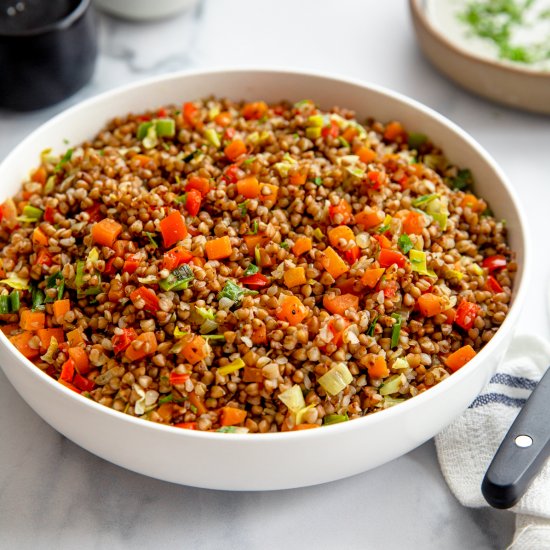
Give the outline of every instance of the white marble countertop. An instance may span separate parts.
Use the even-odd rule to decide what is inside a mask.
[[[317,487],[268,493],[227,493],[183,487],[143,477],[103,461],[71,443],[43,422],[17,395],[0,370],[0,548],[147,548],[256,549],[301,548],[474,549],[505,548],[513,533],[513,514],[491,510],[471,510],[461,507],[446,486],[439,469],[432,441],[381,468],[348,479]],[[537,254],[536,244],[547,236],[550,162],[548,151],[549,119],[500,107],[466,93],[439,75],[421,56],[415,42],[405,0],[378,2],[311,0],[207,0],[189,12],[169,20],[145,24],[130,23],[104,16],[99,16],[100,52],[94,80],[74,97],[55,107],[27,114],[0,111],[0,160],[27,134],[65,107],[105,90],[147,76],[184,69],[220,66],[271,66],[315,69],[370,81],[402,92],[441,112],[467,130],[496,158],[520,193],[528,218],[538,264],[520,323],[520,330],[545,335],[550,328],[543,305],[550,264],[548,253]]]

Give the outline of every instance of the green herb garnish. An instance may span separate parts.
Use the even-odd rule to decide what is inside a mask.
[[[393,348],[397,346],[399,342],[399,338],[401,330],[402,323],[402,319],[400,314],[396,313],[392,313],[391,317],[396,321],[392,327],[391,342],[391,347]]]
[[[259,268],[255,265],[256,264],[250,263],[244,272],[244,276],[247,276],[255,274],[259,272]]]
[[[177,291],[187,289],[189,283],[195,278],[192,269],[186,264],[185,264],[173,270],[167,278],[160,281],[159,286],[165,291]]]
[[[456,177],[448,179],[449,186],[453,189],[458,190],[465,190],[471,188],[473,184],[473,177],[471,171],[468,169],[462,169],[458,171],[458,172]]]
[[[422,145],[427,142],[427,137],[425,134],[412,132],[408,134],[408,144],[409,148],[413,149],[417,149]]]
[[[150,245],[152,245],[155,250],[159,246],[155,239],[155,237],[157,236],[150,232],[144,232],[144,234],[148,237]]]
[[[407,234],[401,234],[398,240],[398,245],[404,254],[408,254],[409,251],[413,248],[413,244],[410,238]]]
[[[69,148],[54,168],[54,172],[56,172],[60,171],[63,166],[68,162],[71,160],[74,150],[71,148]]]
[[[374,336],[375,328],[376,325],[379,318],[379,315],[376,315],[370,325],[367,331],[367,335],[370,336]]]
[[[248,199],[237,205],[240,212],[242,216],[244,216],[248,213],[247,212],[249,200]]]

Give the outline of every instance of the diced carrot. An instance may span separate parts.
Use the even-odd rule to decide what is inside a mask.
[[[86,378],[77,372],[74,376],[73,385],[78,389],[82,391],[86,391],[88,392],[92,391],[95,387],[95,382]]]
[[[169,381],[172,386],[179,385],[183,385],[190,378],[190,374],[188,372],[182,373],[180,373],[176,371],[172,371],[169,376]]]
[[[20,329],[19,323],[10,323],[12,324],[7,324],[0,327],[0,331],[5,335],[9,337],[10,336],[11,336],[13,332],[19,331]]]
[[[258,197],[260,201],[269,201],[276,202],[278,197],[279,187],[275,185],[263,183],[261,186],[261,191],[259,197]],[[270,192],[265,195],[267,188]]]
[[[299,170],[294,172],[290,174],[289,179],[289,183],[293,185],[302,185],[306,183],[309,170],[309,166],[302,166]]]
[[[289,288],[306,284],[307,281],[305,273],[305,269],[302,267],[296,267],[294,268],[289,268],[284,272],[283,277],[285,285]]]
[[[226,406],[221,409],[221,426],[233,426],[242,423],[246,419],[247,413],[246,411],[235,407]]]
[[[210,190],[210,183],[208,179],[204,177],[190,176],[187,182],[185,187],[186,191],[195,190],[199,191],[202,197],[206,196]]]
[[[63,364],[59,378],[61,380],[71,383],[74,377],[75,369],[75,362],[70,358]]]
[[[384,235],[382,234],[377,234],[372,236],[379,244],[382,250],[383,249],[389,249],[392,247],[392,243],[390,239]]]
[[[380,279],[383,274],[385,270],[384,268],[371,268],[367,269],[361,279],[362,284],[370,288],[374,288]]]
[[[448,367],[454,372],[460,369],[476,355],[476,351],[469,345],[465,345],[457,350],[451,354],[444,360],[447,367]]]
[[[245,119],[250,120],[257,120],[263,117],[266,112],[267,112],[268,108],[267,104],[263,101],[254,102],[248,103],[243,106],[242,113]]]
[[[424,215],[414,211],[409,211],[408,213],[402,222],[402,227],[404,232],[408,234],[412,234],[421,235],[422,231],[425,226],[425,219]]]
[[[184,218],[179,211],[173,211],[172,213],[160,221],[160,227],[163,238],[164,246],[167,248],[171,247],[179,241],[186,238],[188,234]]]
[[[227,126],[231,123],[232,117],[231,118],[231,113],[227,111],[224,111],[220,113],[214,118],[215,123],[223,127]]]
[[[312,429],[321,427],[317,424],[305,423],[294,426],[291,431],[299,431]]]
[[[295,242],[294,246],[292,247],[292,251],[295,256],[299,256],[311,250],[312,248],[312,242],[311,238],[307,237],[298,237]]]
[[[132,163],[140,167],[145,168],[150,168],[155,170],[157,167],[156,163],[153,158],[143,154],[136,154],[131,160]]]
[[[367,367],[370,378],[384,378],[388,377],[390,373],[388,368],[387,363],[385,358],[381,356],[376,356],[373,364]]]
[[[385,216],[384,212],[378,210],[374,210],[368,207],[366,209],[359,213],[355,215],[355,220],[356,224],[361,225],[366,230],[370,229],[379,225],[383,222]]]
[[[340,318],[340,323],[343,323],[344,327],[340,330],[335,329],[334,318],[329,321],[328,327],[333,334],[333,338],[332,342],[338,347],[343,341],[343,337],[345,329],[347,329],[351,322],[344,318]]]
[[[53,338],[54,336],[58,344],[64,342],[65,338],[64,332],[62,328],[45,328],[37,330],[37,334],[40,340],[41,346],[41,350],[46,351],[50,344],[52,336]]]
[[[206,254],[209,260],[214,260],[223,259],[231,256],[232,252],[232,247],[229,236],[224,236],[206,242],[205,247]]]
[[[105,218],[92,226],[92,238],[95,243],[112,248],[113,245],[122,230],[122,225],[114,220],[107,218]]]
[[[158,346],[155,334],[154,332],[143,332],[125,349],[125,356],[132,361],[136,361],[156,352]],[[136,342],[141,342],[141,346],[138,350],[134,346]]]
[[[143,309],[150,312],[154,313],[160,310],[158,297],[153,289],[142,286],[133,291],[130,295],[130,298],[134,304],[139,301],[143,301],[144,303]]]
[[[42,166],[38,167],[32,174],[31,179],[32,182],[39,183],[43,185],[45,184],[47,178],[47,174],[46,169]]]
[[[197,394],[193,391],[188,394],[190,404],[194,406],[197,410],[197,414],[200,415],[204,414],[208,411],[207,410],[204,404],[203,399],[196,395]]]
[[[120,257],[124,258],[129,249],[130,243],[130,241],[126,240],[119,239],[114,243],[112,249],[113,247],[114,253],[115,251],[114,257]]]
[[[328,211],[331,222],[336,225],[347,224],[351,223],[354,218],[351,206],[345,199],[341,199],[337,205],[330,205]]]
[[[245,235],[244,240],[248,250],[249,254],[253,254],[255,250],[256,246],[260,246],[264,244],[267,239],[264,235]]]
[[[199,129],[202,127],[203,123],[200,117],[200,111],[194,103],[190,102],[183,103],[183,114],[184,120],[190,127]]]
[[[328,235],[329,241],[332,246],[342,250],[348,249],[348,244],[351,240],[351,242],[355,243],[355,236],[353,232],[349,226],[341,225],[336,227],[329,230]],[[340,242],[341,240],[346,241],[341,246]]]
[[[172,418],[174,410],[174,404],[170,402],[166,402],[161,404],[156,410],[157,414],[161,417],[164,422],[169,423]]]
[[[461,201],[461,205],[463,208],[470,207],[474,212],[478,212],[483,209],[480,205],[479,200],[475,195],[466,193]]]
[[[71,305],[69,299],[63,299],[61,300],[56,300],[53,304],[53,313],[55,318],[60,318],[64,317],[67,312],[69,312]]]
[[[184,346],[181,353],[186,360],[193,365],[205,359],[208,353],[208,347],[206,342],[204,338],[198,335],[193,337],[193,339]]]
[[[67,333],[67,339],[69,347],[75,347],[81,344],[85,343],[84,337],[81,328],[77,328]]]
[[[261,189],[260,184],[255,176],[250,176],[238,181],[237,182],[237,190],[239,194],[246,198],[256,198],[260,195]]]
[[[231,142],[225,147],[224,152],[226,156],[230,161],[234,161],[242,155],[246,153],[247,149],[245,144],[242,140],[238,139]]]
[[[184,263],[188,263],[192,261],[194,257],[191,253],[181,246],[177,246],[164,253],[162,265],[162,269],[167,269],[171,271],[175,269]]]
[[[282,302],[276,313],[278,319],[288,322],[290,325],[294,326],[302,322],[307,316],[309,312],[309,308],[303,305],[301,301],[295,296],[286,296]]]
[[[382,267],[389,267],[394,264],[401,268],[405,266],[408,260],[402,253],[392,250],[386,248],[382,248],[379,255],[378,261]]]
[[[68,349],[68,353],[70,358],[74,361],[75,366],[77,370],[81,375],[85,375],[91,370],[88,355],[85,350],[81,347],[74,347]]]
[[[417,301],[420,312],[426,317],[431,317],[437,315],[443,311],[443,303],[440,297],[432,293],[427,293],[420,296]]]
[[[45,314],[46,313],[37,311],[36,312],[26,309],[21,312],[20,317],[20,327],[24,330],[32,331],[36,331],[45,327],[45,323],[46,319]]]
[[[333,248],[327,247],[323,253],[321,260],[321,264],[326,271],[335,279],[347,272],[350,268],[346,263],[336,252]]]
[[[33,232],[32,237],[32,242],[37,245],[44,246],[48,246],[48,242],[49,242],[48,238],[39,227],[36,227]]]
[[[365,146],[360,146],[354,153],[359,156],[359,158],[363,163],[368,164],[374,161],[377,157],[376,153],[369,147]]]
[[[399,137],[404,135],[405,133],[403,126],[398,121],[393,121],[388,123],[386,127],[383,135],[386,140],[395,141]]]
[[[36,259],[36,264],[41,266],[43,265],[47,266],[51,266],[53,262],[52,256],[49,252],[49,251],[43,248],[38,251],[38,253]]]
[[[254,328],[252,334],[251,339],[254,344],[259,345],[267,343],[267,332],[265,324],[263,324],[258,327]]]
[[[343,294],[335,296],[331,296],[326,293],[323,298],[323,307],[333,314],[338,314],[344,316],[347,310],[352,310],[357,311],[359,304],[359,297],[352,294]]]
[[[184,423],[179,423],[172,425],[175,427],[183,429],[194,430],[198,430],[198,423],[196,422],[182,422]]]
[[[29,346],[29,341],[34,337],[34,333],[29,331],[25,331],[9,338],[11,343],[26,357],[30,359],[36,358],[39,354],[39,349],[34,349]]]
[[[262,372],[260,368],[245,366],[243,370],[243,381],[246,383],[257,382],[255,383],[263,382],[264,378]]]
[[[351,125],[346,128],[342,134],[342,136],[350,145],[354,138],[358,135],[358,129]]]

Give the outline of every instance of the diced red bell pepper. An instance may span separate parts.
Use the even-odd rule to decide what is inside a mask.
[[[190,102],[186,102],[183,106],[183,116],[186,123],[193,128],[199,125],[199,116],[200,114],[198,108],[194,104]]]
[[[379,190],[385,182],[386,178],[385,173],[378,171],[370,171],[367,173],[367,177],[370,183],[370,187],[375,190]]]
[[[77,388],[82,391],[87,391],[89,392],[93,390],[96,384],[91,380],[80,375],[80,374],[76,373],[73,380],[73,385]]]
[[[171,372],[169,376],[169,381],[171,385],[181,385],[185,383],[190,377],[190,373],[183,373]]]
[[[161,107],[162,108],[159,108],[157,112],[157,116],[160,118],[166,118],[167,116],[167,112],[165,108]]]
[[[224,177],[228,182],[229,183],[236,183],[240,178],[242,172],[238,165],[234,164],[232,164],[226,169],[224,173]]]
[[[45,249],[40,249],[37,255],[36,262],[37,265],[42,265],[51,266],[53,262],[53,260],[51,254]]]
[[[393,264],[397,264],[401,268],[405,266],[407,262],[407,258],[400,252],[385,248],[382,248],[380,252],[378,260],[381,267],[388,267]]]
[[[399,288],[399,284],[394,280],[388,280],[390,281],[385,281],[385,284],[383,290],[384,296],[387,298],[392,298],[396,295],[397,291]]]
[[[196,216],[200,209],[202,201],[202,196],[200,192],[196,189],[192,189],[187,192],[187,196],[185,206],[188,212],[192,216]]]
[[[487,286],[491,291],[495,293],[499,293],[504,292],[503,288],[497,280],[496,278],[491,275],[489,275],[487,281]]]
[[[106,263],[103,273],[107,275],[113,275],[115,272],[114,262],[116,258],[117,257],[114,257],[109,259]]]
[[[175,269],[181,265],[185,263],[189,263],[194,257],[191,253],[180,246],[177,246],[166,252],[163,256],[162,269],[167,269],[171,271]]]
[[[185,187],[186,191],[196,190],[200,192],[201,196],[205,196],[209,192],[210,188],[210,184],[208,178],[201,177],[191,176],[188,181]]]
[[[223,141],[232,141],[236,134],[236,130],[232,127],[229,127],[225,129],[223,136]]]
[[[59,379],[71,383],[73,379],[75,371],[75,365],[74,360],[70,358],[63,364]]]
[[[462,328],[466,330],[470,330],[473,326],[476,318],[481,310],[480,306],[476,304],[463,300],[458,306],[456,312],[455,323]]]
[[[329,206],[329,216],[332,223],[340,225],[347,224],[353,221],[352,209],[350,205],[346,200],[342,199],[337,205],[333,205]],[[337,223],[335,219],[339,213],[341,217]]]
[[[131,342],[137,338],[137,334],[133,328],[124,329],[120,329],[123,331],[122,334],[115,334],[112,339],[113,349],[114,353],[117,354],[125,350],[129,346]]]
[[[159,299],[156,294],[153,290],[146,287],[142,286],[133,291],[130,295],[130,299],[135,303],[138,299],[142,299],[145,303],[144,309],[153,313],[157,312],[160,308],[159,303]]]
[[[507,263],[506,258],[502,255],[493,255],[485,258],[482,262],[482,267],[488,269],[490,274],[494,272],[494,271],[502,269],[506,267]]]
[[[174,427],[192,430],[198,430],[198,427],[197,422],[186,422],[182,423],[174,424]]]
[[[89,216],[89,220],[91,223],[95,223],[100,221],[103,217],[100,213],[101,203],[94,203],[92,206],[84,210],[88,215]]]
[[[136,254],[131,254],[133,255],[128,256],[124,262],[122,272],[132,274],[138,269],[141,260],[140,256]]]
[[[49,222],[47,223],[53,224],[55,215],[58,211],[54,208],[48,206],[45,209],[43,217],[44,221]]]
[[[345,251],[343,254],[344,257],[349,264],[352,265],[359,259],[361,249],[357,246],[355,246],[350,249]]]
[[[339,127],[338,125],[335,121],[331,121],[330,126],[326,126],[322,128],[321,133],[322,137],[325,137],[330,136],[335,138],[338,137],[339,133]]]
[[[256,290],[263,288],[269,285],[269,279],[260,273],[257,273],[252,275],[246,276],[239,279],[239,282],[244,285],[251,289]]]

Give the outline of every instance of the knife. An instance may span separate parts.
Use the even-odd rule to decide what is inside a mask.
[[[492,507],[503,509],[509,508],[516,504],[524,494],[534,477],[539,471],[550,454],[550,367],[541,379],[525,404],[509,430],[496,453],[484,477],[481,488],[483,496]]]

